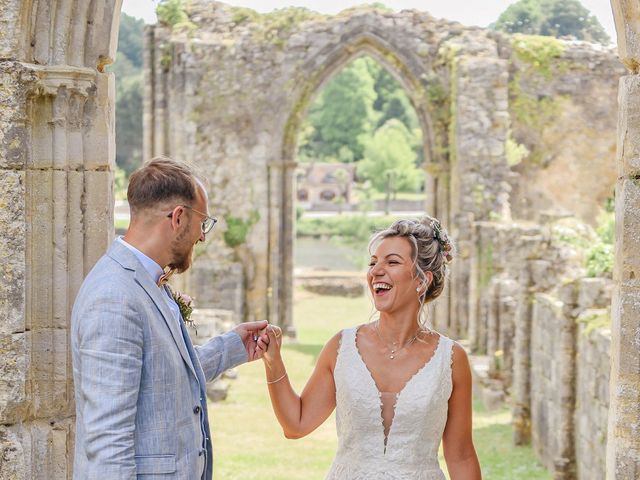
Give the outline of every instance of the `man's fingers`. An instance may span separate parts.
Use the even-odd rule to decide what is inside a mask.
[[[260,321],[246,322],[239,325],[238,327],[240,327],[246,332],[258,332],[263,329],[269,324],[266,320],[262,320]]]

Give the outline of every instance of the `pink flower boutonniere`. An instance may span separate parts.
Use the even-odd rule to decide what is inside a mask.
[[[180,313],[185,323],[192,328],[196,328],[195,322],[191,319],[191,315],[193,311],[193,299],[189,295],[176,291],[171,290],[171,294],[174,300],[179,307]],[[197,329],[196,332],[197,335]]]

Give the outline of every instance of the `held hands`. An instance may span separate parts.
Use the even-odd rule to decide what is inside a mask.
[[[233,329],[240,337],[246,349],[248,357],[248,362],[262,358],[268,346],[270,340],[266,332],[266,328],[269,323],[265,320],[249,322],[239,324]]]
[[[270,367],[275,364],[281,362],[282,331],[280,327],[273,325],[269,325],[263,330],[264,334],[258,340],[258,347],[262,352],[262,358],[266,365]],[[266,341],[264,338],[266,335]]]

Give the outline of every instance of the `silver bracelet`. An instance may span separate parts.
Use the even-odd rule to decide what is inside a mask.
[[[277,379],[272,381],[268,381],[266,382],[268,385],[277,383],[278,382],[285,378],[287,375],[286,371],[282,376]]]

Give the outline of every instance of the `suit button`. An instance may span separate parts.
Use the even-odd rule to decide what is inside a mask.
[[[194,414],[199,414],[201,410],[201,407],[199,406],[195,406],[193,409]]]

